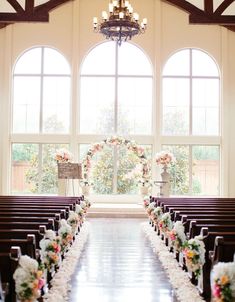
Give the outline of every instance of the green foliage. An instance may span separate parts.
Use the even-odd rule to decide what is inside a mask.
[[[171,146],[167,145],[168,146],[163,146],[164,151],[165,149],[173,153],[176,159],[176,162],[171,165],[169,169],[169,171],[171,175],[171,191],[173,195],[185,195],[189,193],[189,162],[188,164],[189,152],[188,147],[184,146],[180,146],[174,145]]]
[[[13,161],[22,162],[26,162],[30,161],[33,155],[34,154],[38,152],[38,145],[36,144],[13,144],[12,149],[12,157]]]

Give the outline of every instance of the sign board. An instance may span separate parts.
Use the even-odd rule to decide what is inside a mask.
[[[58,163],[58,179],[81,179],[82,177],[82,168],[81,164],[75,163]]]

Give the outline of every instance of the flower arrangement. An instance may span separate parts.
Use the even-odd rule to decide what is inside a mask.
[[[163,215],[162,208],[158,206],[159,207],[157,207],[152,211],[151,216],[152,221],[153,219],[154,224],[158,224],[161,219],[162,215]]]
[[[130,150],[136,154],[139,157],[141,169],[140,170],[140,176],[144,179],[149,179],[150,177],[150,170],[148,161],[145,156],[144,152],[144,148],[138,145],[135,141],[129,140],[126,139],[120,136],[112,136],[98,143],[93,144],[89,149],[82,163],[83,165],[83,169],[84,177],[85,181],[88,181],[89,176],[91,167],[91,162],[92,158],[95,154],[103,149],[105,145],[113,146],[117,146],[124,145],[126,146],[128,150]]]
[[[61,260],[61,253],[60,239],[53,230],[47,230],[44,235],[44,237],[39,243],[40,249],[40,253],[41,261],[49,271],[53,266],[58,266]]]
[[[155,202],[151,202],[151,204],[150,202],[146,210],[146,211],[150,218],[152,212],[155,208]]]
[[[172,228],[173,223],[172,222],[171,217],[169,212],[167,212],[162,215],[160,220],[158,224],[159,227],[162,232],[165,233],[169,232]]]
[[[55,159],[58,163],[62,163],[71,162],[73,158],[72,154],[66,149],[64,148],[57,150],[55,155]]]
[[[172,162],[176,160],[175,159],[172,153],[164,151],[162,151],[156,154],[156,156],[155,160],[156,160],[157,165],[160,165],[167,166],[172,163]]]
[[[213,302],[231,302],[235,300],[235,262],[230,262],[226,263],[220,262],[214,266],[212,271],[211,274],[212,279],[211,281]]]
[[[75,210],[75,211],[78,215],[80,219],[80,222],[83,222],[85,213],[84,212],[84,211],[81,206],[82,205],[78,205],[77,203]]]
[[[202,268],[205,262],[205,246],[203,240],[202,242],[202,237],[198,236],[193,237],[195,238],[189,240],[185,242],[183,249],[183,253],[185,258],[187,268],[191,271],[195,273],[196,279],[200,276]]]
[[[143,205],[145,209],[147,209],[150,203],[150,198],[147,196],[145,196],[143,200]]]
[[[69,225],[65,219],[62,219],[60,222],[60,227],[58,231],[58,234],[61,238],[61,248],[63,252],[65,252],[70,244],[72,243],[73,237],[72,227]]]
[[[173,246],[176,251],[181,251],[186,240],[186,237],[184,227],[182,222],[180,221],[176,221],[173,226],[173,228],[169,233],[169,238]]]
[[[18,266],[14,273],[13,277],[15,281],[15,287],[17,296],[20,301],[25,302],[35,301],[37,298],[41,297],[41,290],[45,283],[44,279],[42,278],[43,272],[39,267],[38,262],[34,259],[33,259],[26,255],[20,257]]]
[[[71,226],[73,235],[75,235],[78,230],[78,226],[80,222],[80,219],[78,214],[74,211],[69,211],[69,216],[67,220],[67,223]]]

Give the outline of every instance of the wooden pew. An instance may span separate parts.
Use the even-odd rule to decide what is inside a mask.
[[[235,252],[235,237],[233,241],[228,241],[222,236],[218,236],[215,238],[214,249],[210,251],[209,252],[209,258],[211,261],[211,263],[212,267],[219,262],[233,262],[235,259],[234,260]]]
[[[202,228],[201,230],[201,234],[199,234],[203,237],[203,241],[205,245],[205,251],[206,249],[205,258],[205,263],[203,266],[201,275],[199,276],[198,283],[198,288],[200,293],[204,298],[209,299],[210,299],[210,293],[211,287],[210,282],[211,262],[210,258],[209,257],[209,251],[214,249],[215,239],[218,236],[222,236],[228,241],[234,241],[235,236],[235,232],[210,232],[209,233],[208,228]]]
[[[1,252],[5,253],[9,252],[12,246],[19,246],[21,250],[22,254],[25,254],[29,256],[34,259],[36,259],[36,240],[34,235],[32,234],[28,234],[26,239],[0,239],[0,248]]]
[[[7,288],[8,290],[4,295],[5,302],[16,302],[15,287],[14,281],[13,278],[13,274],[18,264],[19,259],[21,255],[21,252],[19,247],[11,247],[11,249],[7,252],[0,252],[0,269],[1,279],[3,286],[3,288]]]
[[[215,223],[210,224],[208,221],[204,223],[197,223],[197,221],[191,221],[190,224],[190,226],[188,234],[187,239],[190,239],[200,234],[202,228],[204,227],[208,228],[208,231],[211,232],[218,232],[216,231],[225,232],[235,232],[235,224],[227,224],[227,225],[222,222],[219,224],[213,224]]]
[[[0,239],[26,239],[28,234],[31,234],[35,236],[36,249],[39,249],[39,243],[43,236],[46,230],[46,227],[44,226],[40,226],[39,229],[0,229]]]

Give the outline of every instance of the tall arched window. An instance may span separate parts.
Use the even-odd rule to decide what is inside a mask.
[[[81,68],[80,81],[80,126],[79,131],[82,136],[84,142],[90,143],[91,139],[95,141],[99,140],[101,136],[105,138],[110,135],[121,135],[135,140],[146,147],[148,153],[151,157],[152,133],[152,116],[153,80],[152,67],[149,60],[142,50],[130,43],[123,43],[120,48],[115,42],[105,42],[93,48],[85,58]],[[93,186],[97,193],[135,193],[137,188],[132,185],[125,187],[127,182],[123,179],[132,165],[127,164],[130,160],[127,153],[124,149],[105,151],[106,155],[101,154],[99,158],[96,158],[96,166],[99,171],[105,171],[106,179],[100,179],[100,183]],[[80,144],[80,156],[90,147],[86,144]],[[97,176],[93,180],[97,182]]]
[[[178,159],[178,163],[172,172],[174,182],[173,187],[174,194],[213,195],[219,195],[220,191],[220,88],[220,79],[218,67],[213,58],[203,51],[196,49],[183,49],[172,55],[167,61],[163,70],[162,81],[162,134],[166,143],[163,147],[169,149],[175,154]]]
[[[68,147],[70,127],[70,89],[71,82],[70,67],[64,56],[56,50],[48,47],[35,47],[23,53],[17,60],[13,73],[13,101],[12,124],[12,182],[11,191],[14,193],[57,193],[57,170],[54,156],[56,149],[64,146]]]

